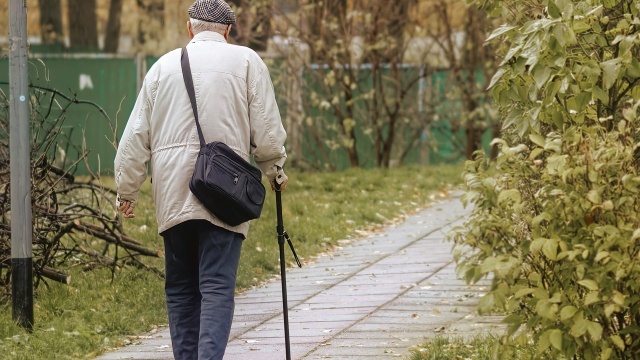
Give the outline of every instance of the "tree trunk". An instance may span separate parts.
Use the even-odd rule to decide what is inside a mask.
[[[484,50],[484,41],[485,37],[483,24],[484,20],[483,13],[472,6],[468,7],[466,13],[464,49],[460,59],[456,54],[453,38],[454,33],[450,21],[446,2],[440,2],[437,8],[443,18],[446,37],[444,50],[449,61],[452,74],[461,92],[462,107],[465,115],[470,116],[477,109],[480,100],[476,99],[480,88],[477,83],[476,77],[477,71],[483,71],[486,54]],[[485,119],[475,114],[472,118],[468,118],[465,127],[466,142],[465,149],[465,155],[468,159],[472,159],[473,153],[482,148],[481,137],[486,128],[481,124]]]
[[[466,14],[465,33],[467,45],[463,56],[462,73],[459,72],[463,89],[463,102],[467,104],[465,109],[468,114],[473,114],[480,105],[479,101],[474,98],[478,92],[478,88],[486,88],[486,86],[479,86],[476,74],[480,71],[484,71],[484,64],[486,57],[484,46],[485,42],[485,17],[484,13],[473,6],[468,6]],[[487,128],[479,125],[487,119],[479,116],[474,116],[467,126],[467,144],[466,155],[468,159],[472,159],[474,152],[482,148],[482,134]]]
[[[466,135],[466,141],[465,156],[469,159],[473,159],[473,153],[481,148],[481,143],[482,129],[480,129],[472,122],[470,122],[465,129]]]
[[[412,9],[415,11],[415,8],[417,4],[417,0],[403,0],[405,1],[391,2],[389,3],[391,7],[388,9],[390,17],[389,20],[389,34],[396,37],[400,38],[404,36],[407,19]]]
[[[247,22],[246,16],[236,17],[236,24],[233,25],[229,36],[235,44],[246,46],[249,44],[247,39],[245,25]],[[231,5],[233,9],[244,9],[244,0],[227,0],[228,4]]]
[[[137,0],[139,19],[138,36],[138,40],[141,50],[151,53],[163,52],[162,45],[162,41],[164,25],[164,0]]]
[[[376,157],[376,164],[378,167],[382,167],[383,159],[383,155],[382,142],[383,144],[382,126],[380,118],[380,110],[379,99],[382,96],[378,90],[380,88],[379,84],[381,71],[379,62],[373,60],[371,70],[373,95],[371,101],[369,115],[372,127],[374,129],[375,137],[373,138]]]
[[[297,59],[296,55],[287,54],[289,55],[291,65],[288,69],[287,84],[288,84],[286,97],[287,101],[286,125],[288,146],[288,155],[293,167],[299,168],[303,160],[302,153],[303,121],[305,114],[303,99],[303,77],[304,65],[302,62],[291,59]],[[288,50],[292,52],[295,50]]]
[[[357,146],[357,139],[355,131],[356,125],[351,123],[355,119],[353,103],[354,94],[348,86],[346,86],[340,89],[344,95],[344,101],[346,105],[344,109],[344,113],[337,114],[342,132],[349,144],[345,146],[348,153],[351,168],[352,167],[360,167]],[[338,72],[337,78],[342,78],[345,74],[342,72]]]
[[[413,6],[414,0],[403,0],[405,1],[389,2],[390,6],[385,11],[388,17],[388,41],[389,45],[387,50],[385,56],[387,62],[401,62],[403,53],[402,48],[404,47],[405,27],[407,23],[406,18],[409,16],[410,10]]]
[[[118,51],[120,34],[122,5],[122,0],[111,0],[109,11],[109,16],[106,29],[104,51],[111,53],[115,53]]]
[[[62,15],[61,0],[39,0],[40,16],[40,22],[42,43],[45,45],[55,45],[63,43],[62,20]]]
[[[70,48],[90,50],[98,50],[97,22],[96,11],[96,0],[68,0],[69,27],[70,29]]]
[[[502,125],[499,121],[495,121],[493,124],[492,129],[492,137],[490,138],[495,139],[500,138]],[[491,147],[491,151],[490,155],[492,160],[496,159],[499,153],[499,149],[498,144],[496,144]]]
[[[382,167],[388,168],[390,167],[394,143],[396,139],[396,134],[399,130],[399,123],[400,110],[403,104],[406,93],[400,85],[402,81],[400,67],[400,61],[398,57],[393,58],[398,61],[392,62],[389,76],[393,81],[393,85],[389,84],[385,87],[390,88],[394,88],[393,91],[395,96],[394,100],[388,108],[385,104],[385,110],[388,120],[387,119],[388,127],[388,134],[384,144],[384,148],[385,160]]]
[[[255,14],[255,19],[251,22],[254,24],[251,29],[250,34],[253,34],[249,40],[249,47],[256,51],[266,51],[268,46],[268,41],[271,36],[271,24],[272,10],[270,4],[265,0],[258,2]]]
[[[346,20],[347,8],[347,0],[307,0],[307,3],[312,6],[307,22],[307,27],[306,31],[309,43],[313,44],[320,40],[324,44],[321,49],[311,45],[311,60],[320,63],[326,63],[330,61],[326,53],[328,49],[333,49],[338,38],[344,40],[346,34],[344,34],[341,25],[343,25],[342,21]],[[338,32],[330,30],[326,23],[336,21],[340,30]]]
[[[355,132],[355,128],[350,131],[349,130],[348,137],[354,141],[351,145],[352,146],[347,147],[348,154],[349,156],[350,166],[355,168],[360,166],[359,162],[359,158],[356,144],[357,145]]]

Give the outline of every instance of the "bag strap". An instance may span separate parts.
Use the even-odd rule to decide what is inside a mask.
[[[182,48],[181,61],[182,71],[183,77],[194,115],[200,143],[201,147],[203,147],[206,145],[200,123],[199,122],[195,93],[191,71],[188,54],[186,47]]]

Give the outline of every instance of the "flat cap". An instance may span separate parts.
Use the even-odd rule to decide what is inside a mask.
[[[222,0],[197,0],[188,8],[188,13],[191,18],[221,24],[235,24],[236,20],[235,14],[228,4]]]

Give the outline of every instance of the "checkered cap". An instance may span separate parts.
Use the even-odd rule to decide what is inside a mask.
[[[235,14],[228,4],[222,0],[197,0],[188,8],[188,13],[191,18],[211,22],[223,24],[235,24],[236,20]]]

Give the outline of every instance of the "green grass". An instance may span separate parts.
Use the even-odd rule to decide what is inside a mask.
[[[35,325],[32,333],[28,333],[16,326],[11,319],[11,309],[8,305],[0,317],[0,357],[4,359],[79,359],[92,358],[106,347],[124,345],[124,336],[148,331],[159,324],[166,323],[166,315],[162,283],[156,275],[133,269],[125,269],[119,271],[114,282],[110,283],[110,272],[106,270],[87,272],[72,270],[72,284],[67,286],[53,283],[48,287],[40,287],[37,292],[34,307]]]
[[[337,240],[345,240],[356,235],[356,231],[370,230],[403,214],[412,213],[415,209],[424,207],[430,200],[430,196],[444,189],[450,184],[460,182],[460,166],[439,166],[431,168],[404,168],[388,170],[364,170],[358,169],[335,173],[290,173],[290,186],[282,193],[283,215],[285,229],[292,239],[297,253],[303,260],[309,260],[320,253],[332,250],[339,244]],[[276,231],[275,196],[268,194],[261,219],[252,223],[244,248],[238,276],[238,289],[244,289],[256,285],[265,279],[261,275],[277,272],[279,268],[278,248]],[[294,261],[288,246],[285,255],[291,265]]]
[[[440,337],[427,341],[423,345],[413,348],[410,360],[489,360],[493,359],[508,360],[525,360],[536,359],[536,355],[535,346],[531,345],[514,347],[512,354],[497,353],[498,347],[499,339],[491,336],[482,336],[466,341],[460,338],[455,339],[444,337]]]
[[[126,344],[128,336],[144,333],[167,323],[162,280],[151,273],[132,268],[118,269],[112,282],[110,270],[84,272],[78,268],[67,269],[72,277],[70,286],[53,283],[38,288],[35,301],[35,325],[32,333],[28,333],[14,324],[11,318],[11,307],[7,304],[0,315],[0,357],[4,359],[90,359],[109,348]],[[297,252],[303,261],[312,261],[314,257],[356,238],[359,233],[373,230],[424,207],[455,184],[460,182],[461,165],[443,165],[425,168],[409,167],[386,170],[378,169],[367,170],[357,169],[334,173],[289,173],[290,183],[282,195],[285,228],[291,237]],[[275,197],[272,192],[268,192],[262,217],[252,223],[248,237],[245,241],[238,276],[238,291],[242,291],[264,282],[279,271],[275,213]],[[156,232],[155,211],[152,203],[150,186],[147,182],[142,189],[135,219],[124,221],[127,234],[150,247],[162,249],[162,239]],[[164,269],[163,259],[144,258],[146,265]],[[294,258],[286,248],[287,259],[291,264]]]

